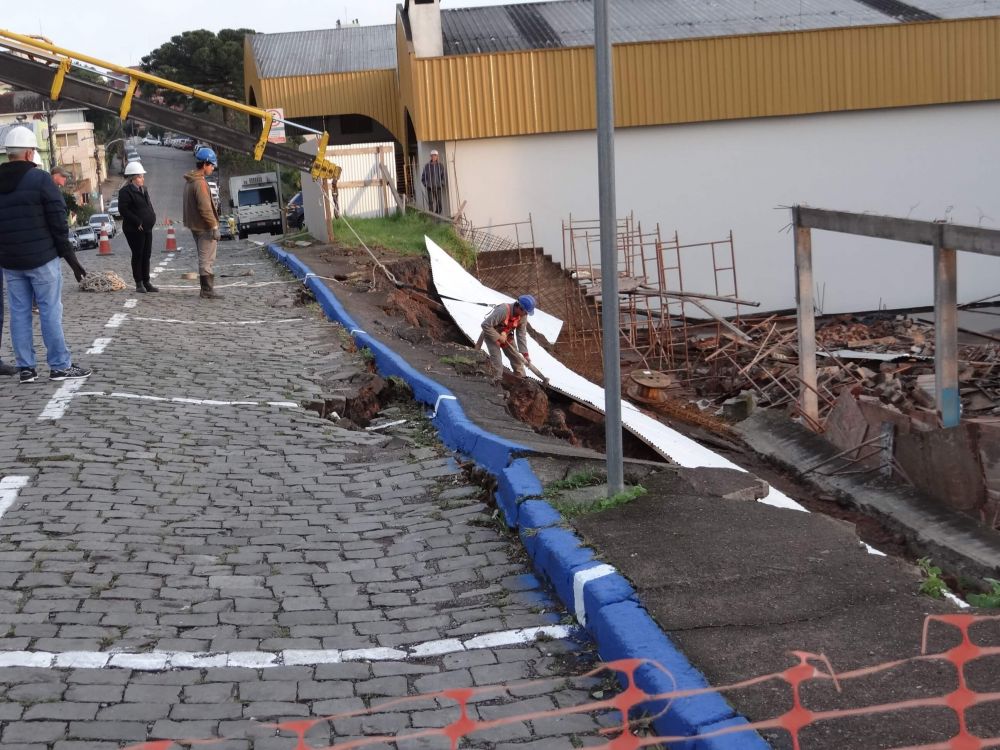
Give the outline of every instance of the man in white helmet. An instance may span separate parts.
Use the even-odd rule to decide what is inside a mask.
[[[118,207],[122,218],[123,230],[132,255],[132,270],[136,293],[151,293],[160,291],[151,283],[150,268],[153,231],[156,220],[156,215],[148,192],[145,186],[145,168],[138,162],[130,162],[125,168],[124,173],[128,181],[118,193]]]
[[[443,191],[447,183],[447,177],[444,165],[439,161],[439,154],[438,150],[431,150],[430,155],[430,161],[422,168],[421,181],[427,191],[428,211],[441,215],[443,208]]]
[[[10,128],[4,143],[9,161],[0,166],[0,259],[10,307],[10,331],[21,384],[35,382],[37,375],[32,326],[32,298],[38,303],[42,337],[46,348],[51,381],[85,378],[91,371],[73,364],[62,330],[62,275],[59,259],[64,258],[79,282],[86,275],[69,243],[65,204],[62,195],[49,173],[34,165],[37,144],[34,133],[26,127]]]

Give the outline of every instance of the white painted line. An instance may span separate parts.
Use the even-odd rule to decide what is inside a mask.
[[[18,495],[20,489],[27,485],[30,477],[26,476],[8,476],[0,479],[0,519],[15,501]]]
[[[123,305],[124,309],[130,309],[135,308],[138,302],[138,298],[130,298],[125,301]]]
[[[526,628],[485,634],[466,639],[444,639],[393,648],[386,647],[340,650],[303,650],[289,649],[278,652],[249,651],[245,652],[189,652],[161,651],[132,653],[120,652],[58,652],[0,651],[0,667],[32,667],[88,669],[128,669],[142,671],[160,671],[170,669],[197,669],[227,667],[266,669],[284,666],[307,666],[345,662],[401,661],[409,659],[424,658],[461,651],[530,643],[540,636],[554,639],[570,637],[577,632],[574,626],[557,625]]]
[[[584,588],[586,584],[592,581],[606,576],[616,572],[613,566],[606,564],[602,564],[582,570],[578,571],[574,574],[573,585],[573,594],[575,613],[578,622],[582,625],[586,626],[586,615],[584,597]]]
[[[465,641],[464,645],[467,650],[512,645],[534,641],[539,635],[551,638],[568,638],[574,631],[573,627],[560,625],[558,626],[544,626],[507,631],[482,635]]]
[[[288,401],[260,402],[256,401],[230,401],[206,399],[198,399],[182,397],[164,397],[147,394],[139,394],[123,392],[84,391],[73,394],[77,397],[100,397],[159,402],[164,402],[210,406],[258,406],[265,405],[280,408],[299,408],[299,403]],[[84,381],[66,381],[80,383]]]
[[[359,333],[366,334],[367,336],[366,332],[360,329],[354,328],[356,329],[350,329],[349,334],[353,336],[354,334]]]
[[[436,418],[439,407],[442,400],[449,400],[456,401],[458,398],[452,395],[448,395],[442,394],[436,400],[433,412],[430,418],[432,419]]]
[[[465,650],[463,643],[457,639],[443,639],[419,644],[411,649],[411,655],[418,658],[434,656],[457,652]]]
[[[96,338],[94,341],[90,349],[87,350],[86,354],[102,354],[108,345],[112,342],[112,338]]]
[[[51,398],[38,418],[39,421],[44,420],[56,420],[61,418],[65,413],[67,407],[76,393],[85,383],[87,379],[65,380],[60,387]]]
[[[133,317],[134,320],[154,322],[201,325],[222,326],[233,326],[299,322],[304,318],[261,320],[237,321],[199,321],[191,320],[169,319],[142,317]]]
[[[113,654],[106,652],[64,652],[55,655],[52,666],[58,668],[78,668],[89,669],[102,668],[106,666],[110,660]]]
[[[115,313],[104,327],[109,328],[117,328],[121,326],[125,321],[128,317],[128,315],[123,313]]]

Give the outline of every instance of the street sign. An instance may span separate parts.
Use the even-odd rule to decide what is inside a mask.
[[[285,123],[278,120],[285,120],[283,108],[272,108],[267,110],[275,118],[272,124],[268,140],[271,143],[282,144],[286,142]]]

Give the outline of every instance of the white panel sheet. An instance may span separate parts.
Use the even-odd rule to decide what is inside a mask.
[[[505,301],[509,299],[480,283],[430,239],[426,237],[426,243],[431,260],[433,279],[445,306],[463,333],[472,341],[477,340],[481,330],[481,323],[487,312],[483,306],[469,300]],[[624,427],[664,456],[685,467],[727,468],[745,471],[735,464],[640,411],[635,405],[622,400],[622,420]],[[604,389],[572,371],[539,346],[535,345],[530,348],[531,362],[549,378],[551,387],[603,413],[605,402]],[[804,507],[772,487],[763,502],[774,506],[805,511]],[[537,310],[532,319],[532,325],[542,312]]]
[[[424,236],[429,251],[435,287],[442,298],[474,303],[480,312],[478,326],[489,311],[489,307],[504,303],[513,303],[514,299],[504,294],[485,286],[428,237]],[[530,318],[531,327],[544,336],[548,342],[555,344],[564,322],[538,308]],[[479,332],[472,337],[473,342],[478,339]]]

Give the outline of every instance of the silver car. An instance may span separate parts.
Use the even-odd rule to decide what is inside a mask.
[[[106,214],[93,214],[88,221],[90,225],[98,236],[103,231],[107,232],[109,238],[113,238],[117,233],[117,226],[115,221],[110,215]]]

